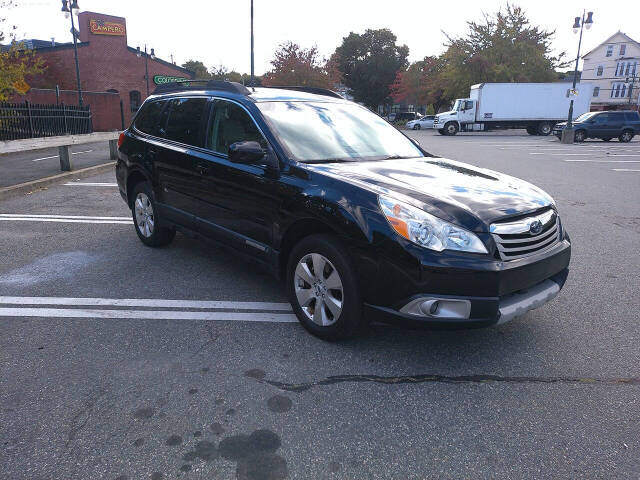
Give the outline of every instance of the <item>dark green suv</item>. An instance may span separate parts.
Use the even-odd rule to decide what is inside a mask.
[[[575,132],[575,142],[581,142],[588,138],[598,138],[604,141],[609,141],[613,138],[618,138],[620,142],[629,142],[636,134],[640,133],[640,114],[636,111],[604,111],[600,112],[589,112],[582,115],[574,120],[573,125]],[[555,125],[553,133],[560,139],[562,131],[566,126],[566,122]]]

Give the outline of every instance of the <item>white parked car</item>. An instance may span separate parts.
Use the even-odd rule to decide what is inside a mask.
[[[418,119],[407,122],[406,127],[410,129],[417,130],[424,128],[430,129],[433,128],[433,124],[435,115],[427,115]]]

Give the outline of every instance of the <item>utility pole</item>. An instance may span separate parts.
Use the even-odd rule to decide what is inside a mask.
[[[627,77],[626,80],[627,83],[630,83],[628,91],[629,91],[628,100],[628,104],[631,104],[632,100],[632,94],[634,86],[635,83],[638,77],[638,74],[634,72],[634,73],[631,77]]]
[[[254,77],[254,34],[253,27],[254,17],[254,13],[253,0],[251,0],[251,73],[250,86],[255,86]]]
[[[83,108],[83,100],[81,88],[79,65],[78,57],[77,42],[77,32],[75,28],[74,18],[74,14],[77,14],[79,10],[77,0],[73,0],[69,7],[67,0],[62,0],[62,7],[61,11],[66,15],[64,16],[69,15],[71,19],[71,31],[73,38],[75,65],[79,106]]]

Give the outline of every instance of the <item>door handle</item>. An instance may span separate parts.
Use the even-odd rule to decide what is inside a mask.
[[[204,175],[208,174],[209,170],[210,170],[207,164],[203,163],[198,163],[196,166],[196,170],[199,174],[204,176]]]

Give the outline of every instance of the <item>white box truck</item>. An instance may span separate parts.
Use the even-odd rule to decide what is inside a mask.
[[[570,100],[574,98],[573,119],[589,111],[594,85],[586,83],[577,83],[575,91],[572,91],[572,83],[555,83],[484,83],[471,86],[469,98],[455,99],[452,110],[436,115],[433,128],[443,135],[454,135],[460,131],[487,131],[496,129],[525,128],[530,135],[549,135],[556,123],[567,120]]]

